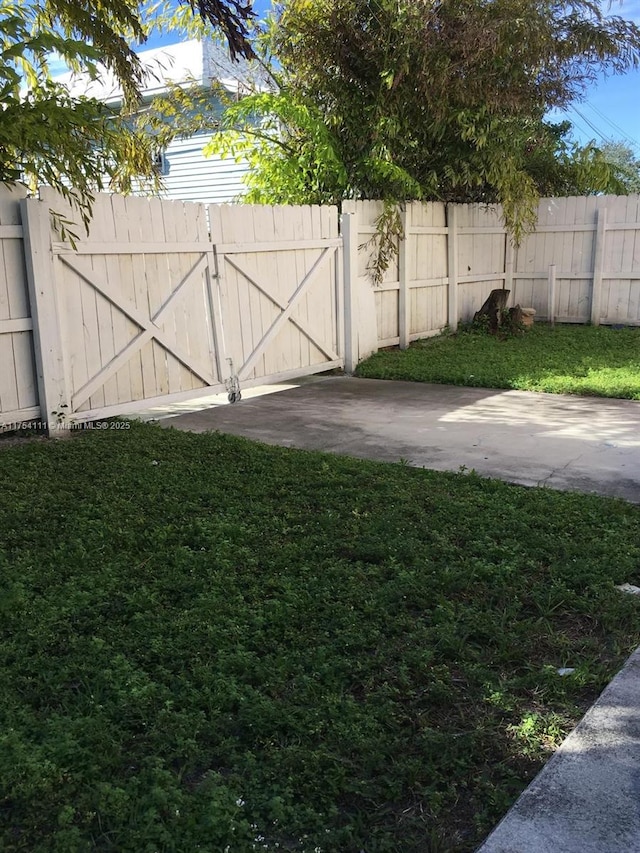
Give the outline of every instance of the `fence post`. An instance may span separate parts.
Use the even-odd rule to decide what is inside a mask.
[[[21,204],[26,269],[33,326],[33,336],[36,370],[41,416],[47,435],[62,435],[63,431],[54,427],[55,412],[63,412],[63,407],[69,407],[65,377],[64,360],[55,291],[55,281],[51,249],[49,204],[37,199],[22,199]]]
[[[594,250],[593,273],[592,295],[591,302],[591,323],[596,326],[600,324],[602,280],[603,276],[604,248],[606,233],[606,226],[607,212],[606,208],[599,208],[596,214],[596,229]]]
[[[507,230],[505,233],[505,281],[504,288],[510,292],[511,300],[512,304],[515,304],[515,294],[513,290],[514,278],[514,261],[515,251],[511,236]]]
[[[448,261],[448,324],[451,331],[456,332],[458,325],[458,244],[457,221],[457,206],[454,204],[447,204],[447,224],[448,228],[447,239]]]
[[[407,262],[410,224],[411,224],[411,202],[407,202],[401,212],[402,237],[399,243],[398,265],[399,275],[399,297],[398,308],[399,348],[403,350],[409,348],[410,338],[410,311],[411,303],[408,282]]]
[[[340,224],[343,243],[344,316],[344,331],[345,339],[344,354],[345,364],[344,369],[347,374],[353,374],[358,362],[358,342],[356,320],[356,310],[357,304],[355,288],[357,279],[358,266],[357,224],[355,212],[344,212],[341,216]]]
[[[556,264],[550,264],[548,272],[548,320],[552,326],[555,326],[555,314],[556,292]]]
[[[333,260],[334,282],[334,302],[336,314],[336,352],[341,357],[344,363],[345,355],[345,324],[344,291],[344,245],[343,243],[336,249]],[[340,234],[340,216],[336,209],[336,216],[338,231]]]

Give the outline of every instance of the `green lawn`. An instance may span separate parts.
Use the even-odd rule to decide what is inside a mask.
[[[569,325],[552,327],[537,323],[523,335],[501,339],[487,334],[468,331],[414,342],[406,352],[395,349],[379,352],[358,366],[357,375],[368,378],[394,379],[471,386],[623,398],[640,400],[640,328],[621,328]]]
[[[464,474],[455,475],[262,446],[235,437],[185,434],[134,423],[128,431],[87,431],[71,439],[0,448],[0,581],[0,847],[4,852],[233,853],[268,850],[338,853],[473,851],[640,640],[640,600],[615,589],[622,582],[640,584],[640,508],[615,500],[513,486]],[[557,675],[562,666],[576,667],[573,676]]]

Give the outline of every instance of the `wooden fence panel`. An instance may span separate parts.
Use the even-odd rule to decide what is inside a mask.
[[[373,288],[378,345],[387,346],[406,343],[403,339],[414,340],[437,332],[447,323],[447,233],[445,207],[442,203],[415,203],[407,204],[404,216],[405,239],[400,243],[396,242],[396,251],[379,284]],[[376,239],[377,221],[383,210],[382,202],[360,201],[351,205],[357,222],[358,262],[357,276],[360,288],[372,287],[370,271],[378,245]],[[406,311],[406,319],[400,316]]]
[[[396,345],[400,342],[399,315],[400,306],[399,301],[399,246],[396,240],[396,252],[391,258],[389,266],[383,275],[382,282],[373,289],[378,346]],[[360,288],[366,288],[370,279],[370,269],[377,251],[378,244],[376,239],[377,221],[383,211],[383,203],[378,201],[358,201],[354,206],[357,225],[358,262],[357,277]]]
[[[605,244],[603,265],[604,269],[601,299],[601,315],[600,322],[612,324],[627,323],[640,324],[640,196],[634,196],[614,198],[607,206],[607,238]],[[639,227],[635,229],[624,227],[634,223],[638,223]]]
[[[348,203],[348,210],[356,216],[359,248],[357,278],[362,292],[368,279],[375,307],[378,346],[401,344],[437,332],[448,323],[469,322],[493,288],[507,287],[511,293],[508,304],[534,308],[540,321],[550,317],[550,266],[555,266],[553,317],[560,322],[593,322],[640,325],[640,197],[590,196],[540,200],[536,230],[524,237],[519,247],[513,247],[503,225],[500,207],[472,204],[449,205],[447,216],[442,204],[413,202],[405,207],[405,238],[379,286],[373,286],[368,271],[375,248],[376,221],[383,209],[382,202]],[[456,222],[454,235],[447,219]],[[450,277],[450,268],[455,272],[455,284]]]
[[[26,189],[19,187],[9,188],[0,184],[0,430],[10,428],[17,423],[37,421],[40,415],[34,353],[33,331],[24,255],[23,234],[20,203],[27,195]]]
[[[564,270],[558,270],[559,281],[557,321],[588,322],[592,295],[595,248],[597,199],[593,197],[589,198],[582,197],[577,199],[574,225],[586,227],[586,230],[576,229],[573,235],[573,262],[571,271],[578,276],[569,278],[563,275]],[[543,269],[549,269],[547,264]]]
[[[410,205],[410,218],[407,280],[410,291],[410,336],[412,340],[432,334],[443,328],[447,322],[447,294],[448,280],[447,257],[447,236],[445,204],[436,202],[426,204],[414,203]]]
[[[481,307],[492,289],[505,287],[506,236],[501,217],[501,212],[498,207],[473,204],[458,205],[458,270],[459,274],[458,301],[460,319],[468,322]]]
[[[526,236],[516,254],[514,290],[515,300],[522,305],[530,305],[536,309],[539,319],[546,319],[549,315],[548,271],[551,264],[556,264],[556,289],[555,318],[561,322],[590,322],[639,324],[638,307],[640,290],[640,265],[640,258],[636,250],[636,241],[640,225],[639,197],[592,196],[541,200],[536,231]],[[606,221],[601,234],[602,245],[598,245],[597,213],[606,209]],[[595,270],[596,254],[601,264],[601,270]],[[592,306],[598,316],[592,318]]]

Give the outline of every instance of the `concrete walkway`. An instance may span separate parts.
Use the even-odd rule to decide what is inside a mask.
[[[396,462],[404,459],[414,466],[450,471],[473,468],[480,474],[530,486],[538,485],[620,497],[640,504],[640,402],[481,389],[331,376],[280,392],[163,419],[163,425],[199,432],[218,430],[273,444]]]

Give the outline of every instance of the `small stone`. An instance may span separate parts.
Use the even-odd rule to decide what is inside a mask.
[[[619,591],[625,592],[630,594],[639,595],[640,593],[640,587],[632,585],[628,583],[625,583],[616,587]]]
[[[562,667],[557,669],[557,673],[561,676],[567,676],[572,674],[575,672],[575,668],[566,667]]]

